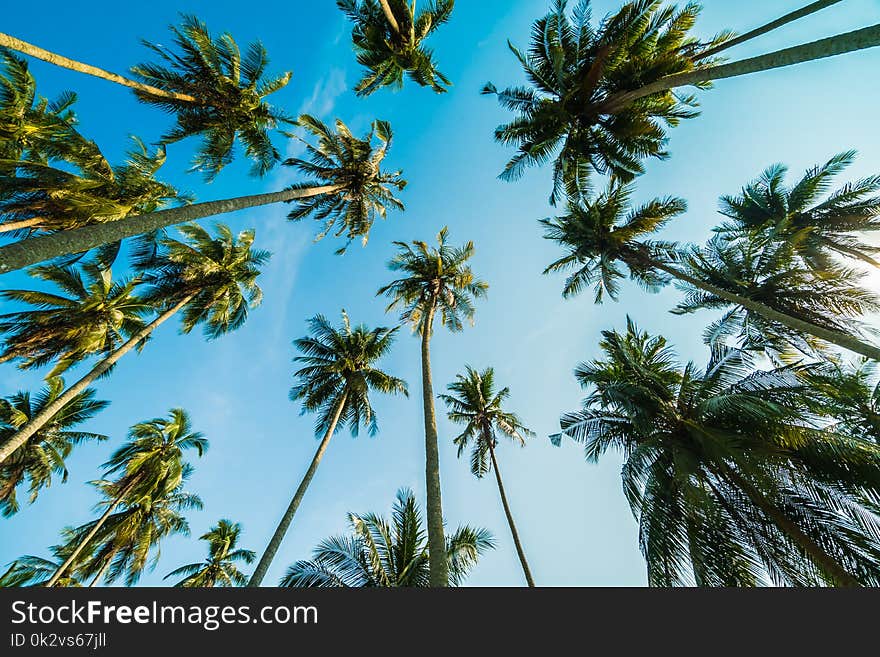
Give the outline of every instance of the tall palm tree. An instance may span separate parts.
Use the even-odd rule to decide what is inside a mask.
[[[307,147],[308,159],[291,158],[285,162],[311,177],[311,182],[295,184],[282,191],[200,203],[127,217],[123,220],[90,225],[51,235],[36,237],[0,247],[0,274],[58,257],[87,251],[105,244],[112,244],[132,236],[149,234],[172,225],[216,215],[274,203],[300,201],[291,213],[291,219],[302,219],[310,207],[317,219],[326,221],[325,232],[340,224],[337,234],[346,234],[350,240],[356,237],[366,238],[376,216],[385,217],[386,206],[402,209],[402,204],[393,196],[392,189],[402,189],[407,184],[401,177],[401,172],[383,172],[380,167],[389,149],[392,137],[390,126],[386,122],[376,121],[364,139],[356,139],[341,121],[336,122],[336,135],[314,117],[304,115],[299,121],[307,130],[318,137],[317,145]]]
[[[269,252],[253,249],[254,230],[246,230],[235,236],[227,226],[219,224],[216,238],[198,225],[189,224],[179,229],[183,236],[183,242],[166,236],[160,242],[163,251],[149,262],[150,270],[148,276],[149,290],[141,296],[160,313],[142,329],[97,364],[86,374],[0,446],[0,463],[55,415],[63,405],[108,371],[126,354],[132,351],[165,322],[181,311],[182,315],[182,333],[188,333],[200,325],[207,339],[213,339],[241,327],[248,317],[248,310],[259,305],[263,295],[256,282],[261,267],[269,258]]]
[[[208,542],[209,548],[209,555],[206,561],[183,566],[169,573],[164,579],[181,576],[185,577],[174,586],[181,587],[198,587],[203,588],[241,586],[247,582],[247,577],[236,567],[236,562],[252,563],[257,556],[253,551],[236,548],[241,532],[240,524],[223,519],[199,538]]]
[[[451,84],[450,80],[437,69],[432,50],[426,48],[425,42],[438,28],[450,19],[454,5],[454,0],[427,0],[418,14],[415,0],[411,4],[404,0],[337,0],[337,5],[354,24],[352,38],[358,62],[368,70],[355,89],[359,96],[367,96],[383,87],[389,86],[399,89],[403,87],[404,75],[420,86],[431,87],[436,93],[444,93]]]
[[[310,334],[293,342],[301,354],[294,359],[304,366],[295,373],[297,383],[291,390],[290,399],[302,403],[302,412],[317,412],[316,434],[323,435],[319,446],[287,509],[281,519],[249,582],[249,586],[255,587],[261,584],[285,536],[303,498],[316,472],[329,443],[339,424],[348,424],[352,435],[357,435],[362,424],[367,427],[372,436],[378,432],[377,419],[369,397],[371,391],[387,394],[408,394],[405,382],[376,368],[376,362],[387,355],[393,344],[397,330],[383,327],[371,329],[362,324],[353,328],[344,310],[342,327],[336,328],[324,316],[318,315],[308,321]]]
[[[448,418],[454,423],[466,425],[464,431],[454,439],[459,457],[472,441],[471,470],[476,477],[481,478],[490,471],[494,471],[503,507],[527,584],[533,588],[535,584],[513,518],[502,481],[495,451],[499,432],[523,446],[526,438],[535,434],[525,427],[516,415],[503,409],[502,404],[509,397],[510,391],[507,387],[495,392],[494,369],[490,368],[480,372],[468,366],[464,375],[458,374],[455,381],[447,386],[452,395],[439,395],[449,408]]]
[[[760,178],[749,183],[739,196],[724,196],[721,201],[721,213],[731,220],[716,229],[722,235],[751,237],[765,235],[777,241],[797,243],[797,253],[807,266],[819,273],[835,267],[832,255],[841,255],[880,268],[880,262],[872,258],[880,249],[861,240],[859,234],[880,230],[880,174],[852,182],[829,193],[831,182],[855,161],[856,151],[848,151],[836,155],[823,165],[811,168],[790,188],[785,185],[786,166],[779,164],[767,168]]]
[[[673,127],[682,119],[695,116],[696,97],[672,91],[688,85],[706,89],[712,81],[764,71],[880,45],[880,25],[730,64],[721,64],[713,55],[724,50],[733,35],[726,31],[704,43],[690,35],[700,9],[694,2],[680,10],[659,0],[637,0],[627,3],[596,27],[592,26],[590,0],[580,0],[569,18],[566,0],[555,0],[550,13],[535,23],[528,55],[511,46],[531,85],[498,91],[490,82],[483,92],[496,95],[503,106],[518,114],[512,122],[496,129],[496,140],[518,146],[518,152],[502,172],[502,179],[516,179],[526,167],[555,160],[553,203],[564,189],[583,184],[591,170],[612,174],[625,181],[643,172],[642,160],[647,157],[665,158],[666,126]]]
[[[135,294],[139,279],[113,280],[111,271],[92,264],[87,264],[79,269],[69,266],[50,265],[32,268],[29,272],[31,276],[54,285],[62,294],[36,290],[1,290],[0,298],[6,301],[28,304],[28,308],[0,315],[0,363],[18,359],[21,369],[37,368],[54,361],[55,365],[49,376],[55,376],[92,355],[99,354],[106,357],[132,336],[144,328],[144,317],[152,311],[150,305]]]
[[[427,522],[429,543],[431,587],[443,587],[448,585],[449,577],[443,523],[438,436],[431,369],[430,346],[435,318],[439,315],[440,323],[452,332],[463,330],[463,320],[474,321],[475,310],[473,301],[486,295],[489,285],[475,277],[468,263],[474,253],[474,245],[470,241],[460,248],[447,244],[448,228],[444,227],[437,236],[438,247],[431,249],[425,242],[415,241],[410,244],[395,241],[398,251],[389,264],[390,270],[401,273],[402,277],[381,288],[377,294],[389,296],[392,300],[385,312],[400,308],[402,320],[411,324],[421,337],[421,360],[426,459]]]
[[[605,330],[600,344],[604,358],[579,365],[575,373],[582,386],[590,390],[581,410],[562,416],[562,432],[584,444],[587,459],[594,462],[610,448],[622,451],[626,459],[622,472],[624,490],[640,526],[640,545],[646,560],[650,585],[749,586],[770,583],[800,586],[823,584],[842,586],[876,585],[880,579],[878,530],[880,522],[875,501],[880,479],[880,450],[876,445],[815,426],[805,411],[803,383],[793,367],[756,372],[746,352],[716,348],[704,373],[691,363],[681,369],[665,339],[640,332],[630,320],[625,334]]]
[[[548,266],[545,272],[572,271],[564,286],[563,294],[567,297],[577,295],[585,286],[595,284],[595,302],[600,303],[606,294],[615,299],[625,269],[633,280],[649,290],[656,290],[673,279],[775,324],[781,325],[793,333],[810,335],[862,355],[880,360],[880,349],[836,328],[818,324],[786,312],[792,309],[776,305],[783,300],[760,297],[760,286],[747,284],[723,287],[702,268],[695,257],[685,258],[685,268],[675,264],[683,259],[681,248],[674,244],[644,238],[662,228],[666,223],[686,210],[686,201],[674,198],[656,199],[637,208],[630,208],[633,187],[612,181],[605,191],[590,201],[582,197],[569,197],[566,215],[540,221],[546,228],[545,237],[562,245],[568,253]],[[828,295],[821,299],[830,308],[834,308],[834,299]],[[860,303],[871,304],[870,298],[864,298]]]
[[[299,561],[290,566],[280,584],[284,587],[430,587],[429,554],[421,513],[411,489],[401,489],[397,494],[390,522],[375,514],[360,515],[349,513],[351,535],[328,538],[315,549],[312,561]],[[462,582],[482,554],[495,546],[493,537],[488,530],[463,526],[446,539],[446,555],[451,584],[457,586]]]
[[[260,42],[251,43],[243,57],[237,44],[227,32],[213,38],[204,23],[194,16],[182,14],[180,27],[170,26],[177,51],[144,41],[144,45],[160,57],[160,63],[145,63],[132,67],[136,81],[56,54],[0,32],[0,45],[47,62],[132,88],[141,101],[176,115],[177,125],[163,136],[164,141],[172,142],[198,134],[203,138],[193,165],[211,180],[231,159],[235,140],[240,139],[248,157],[254,161],[254,172],[263,175],[279,160],[279,154],[273,146],[268,131],[289,120],[285,115],[267,103],[264,98],[286,86],[292,76],[290,72],[271,79],[263,78],[269,57]]]
[[[94,540],[100,537],[105,525],[118,528],[119,523],[129,523],[126,527],[140,529],[144,518],[152,522],[151,509],[160,501],[172,505],[157,510],[173,512],[179,502],[186,507],[186,497],[178,498],[182,484],[188,476],[189,466],[183,459],[184,451],[194,448],[200,457],[208,449],[208,442],[201,433],[193,432],[188,414],[181,408],[170,410],[168,419],[156,418],[133,425],[130,430],[127,443],[120,447],[103,466],[106,476],[118,474],[117,479],[95,482],[105,498],[103,504],[106,508],[98,519],[76,530],[73,549],[45,586],[53,586],[83,551],[94,546]],[[116,541],[115,546],[119,549],[104,561],[109,562],[124,551]],[[124,505],[123,510],[117,513],[119,505]],[[133,546],[134,551],[140,551],[141,547]]]
[[[29,491],[29,502],[33,503],[42,488],[51,486],[53,475],[60,475],[62,483],[67,481],[68,473],[65,462],[75,446],[83,442],[107,440],[107,436],[100,434],[75,430],[76,425],[86,422],[110,404],[106,401],[96,400],[94,388],[81,391],[69,402],[46,424],[13,453],[11,457],[0,465],[0,514],[8,517],[20,510],[15,490],[27,480]],[[19,392],[4,400],[0,400],[0,441],[4,441],[59,396],[64,391],[64,380],[54,376],[47,381],[47,386],[33,397],[26,391]]]

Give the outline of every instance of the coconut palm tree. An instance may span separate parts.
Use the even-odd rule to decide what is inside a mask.
[[[739,196],[724,196],[721,201],[721,213],[731,220],[716,229],[721,235],[754,237],[765,235],[776,241],[791,242],[797,244],[797,254],[808,267],[820,274],[835,267],[834,255],[858,260],[876,267],[880,265],[872,256],[880,252],[880,248],[867,244],[860,238],[860,234],[880,230],[880,174],[852,182],[829,193],[831,182],[855,161],[856,151],[849,151],[836,155],[823,165],[812,168],[790,188],[785,185],[786,167],[780,163],[767,168],[761,176],[747,185]]]
[[[179,229],[183,236],[183,241],[166,237],[160,240],[162,251],[148,262],[136,263],[151,268],[146,278],[150,288],[141,297],[157,309],[158,315],[105,358],[0,446],[0,463],[52,418],[59,409],[77,394],[106,373],[126,354],[132,351],[153,333],[157,328],[181,311],[182,317],[182,333],[188,333],[200,325],[206,338],[213,339],[241,327],[247,319],[249,309],[258,306],[263,295],[256,282],[261,267],[269,258],[269,252],[253,249],[254,230],[246,230],[235,236],[226,225],[218,224],[216,238],[198,225],[189,224]]]
[[[20,509],[16,494],[17,488],[27,482],[29,491],[29,502],[33,503],[42,488],[51,486],[53,475],[60,475],[62,483],[66,482],[68,475],[65,461],[75,446],[84,442],[106,440],[107,436],[97,433],[74,430],[75,426],[87,421],[108,406],[109,402],[95,399],[95,390],[88,388],[78,394],[69,402],[46,424],[13,453],[11,457],[0,465],[0,514],[8,518]],[[21,391],[0,402],[0,441],[4,441],[60,395],[64,389],[64,381],[59,376],[47,380],[47,386],[32,397],[29,392]]]
[[[159,63],[144,63],[131,68],[137,81],[61,56],[0,32],[0,45],[47,62],[132,88],[140,100],[175,115],[178,124],[162,137],[169,143],[197,135],[203,138],[193,165],[210,180],[233,159],[233,149],[236,139],[240,140],[248,157],[253,160],[255,173],[263,175],[280,159],[268,131],[290,121],[285,114],[269,105],[264,98],[286,86],[292,76],[290,72],[271,79],[264,78],[268,57],[264,47],[258,42],[251,43],[243,56],[233,38],[227,32],[213,38],[205,24],[193,15],[181,15],[181,26],[170,26],[176,50],[144,41],[144,45],[160,57]]]
[[[150,523],[158,517],[161,523],[170,518],[168,527],[177,526],[176,510],[190,504],[189,498],[179,490],[188,475],[190,467],[182,458],[186,450],[195,449],[199,457],[208,449],[208,442],[201,433],[193,431],[190,419],[185,410],[177,408],[170,411],[168,419],[156,418],[136,424],[130,429],[127,443],[120,447],[103,466],[106,475],[119,474],[115,480],[103,480],[94,482],[105,498],[101,505],[107,507],[98,519],[77,529],[73,538],[74,547],[46,585],[53,586],[83,551],[88,549],[96,555],[100,552],[93,546],[108,532],[119,534],[120,525],[137,534],[143,529],[142,522]],[[112,545],[118,549],[102,561],[109,563],[123,553],[129,554],[117,539]],[[147,550],[143,551],[142,546],[132,545],[131,549],[145,562]]]
[[[432,249],[425,242],[415,241],[410,244],[395,241],[398,251],[388,265],[391,270],[400,273],[402,277],[381,288],[377,294],[389,296],[392,300],[385,312],[397,309],[402,310],[401,319],[411,325],[421,338],[421,362],[426,454],[427,520],[431,574],[430,583],[432,587],[445,587],[449,581],[443,523],[438,438],[430,356],[430,343],[433,332],[435,318],[439,315],[440,323],[452,332],[462,331],[464,319],[473,323],[475,311],[473,301],[486,295],[489,285],[475,277],[468,263],[474,253],[474,245],[470,241],[460,248],[447,244],[448,228],[444,227],[437,236],[438,246]]]
[[[525,446],[525,438],[535,434],[525,427],[516,415],[503,409],[502,404],[510,395],[509,387],[495,392],[494,369],[490,368],[480,372],[468,366],[464,375],[458,374],[455,381],[447,386],[452,395],[439,395],[449,408],[448,418],[452,422],[465,425],[464,431],[454,439],[460,457],[469,444],[473,443],[470,460],[472,473],[479,479],[493,469],[501,500],[527,584],[531,587],[535,585],[508,502],[496,457],[497,433],[501,433],[521,445]]]
[[[332,437],[338,426],[348,424],[352,435],[357,435],[361,426],[365,425],[372,436],[378,432],[377,419],[368,394],[372,391],[388,394],[408,394],[405,382],[376,368],[376,363],[390,352],[397,330],[384,327],[370,329],[363,324],[352,328],[347,314],[343,311],[341,328],[336,328],[323,316],[317,315],[308,322],[310,334],[293,342],[301,354],[293,360],[304,365],[295,374],[298,383],[291,389],[290,399],[302,403],[302,412],[317,412],[316,432],[322,439],[308,468],[258,564],[249,582],[249,586],[254,587],[261,584],[283,540],[313,478]]]
[[[877,506],[874,502],[880,481],[880,450],[876,445],[817,427],[804,407],[804,384],[793,367],[757,372],[745,352],[717,347],[704,373],[691,363],[681,369],[665,339],[639,331],[630,320],[625,334],[605,330],[600,344],[604,357],[578,366],[575,373],[582,386],[590,391],[581,410],[564,415],[561,422],[563,433],[583,443],[588,461],[597,461],[608,449],[620,449],[626,460],[622,472],[624,490],[640,526],[640,543],[651,585],[751,586],[769,583],[800,586],[827,584],[839,586],[876,585],[880,580]]]
[[[685,298],[672,312],[676,314],[688,314],[703,309],[724,310],[724,315],[705,330],[704,339],[709,345],[735,336],[742,348],[763,351],[773,359],[791,354],[793,349],[809,356],[826,352],[828,343],[811,333],[803,333],[802,329],[781,323],[732,301],[729,296],[720,296],[718,291],[734,294],[782,313],[787,317],[838,335],[860,338],[869,330],[857,318],[880,310],[880,297],[859,285],[865,275],[831,262],[821,271],[809,272],[796,256],[806,232],[788,241],[772,242],[766,237],[732,240],[716,237],[701,249],[692,248],[685,259],[687,273],[704,287],[699,287],[688,282],[680,285],[686,292]]]
[[[403,0],[337,0],[337,5],[354,24],[352,38],[358,61],[368,71],[354,89],[359,96],[367,96],[383,87],[389,86],[399,89],[403,87],[404,75],[420,86],[430,87],[437,93],[445,93],[452,82],[438,70],[431,50],[425,47],[425,42],[438,28],[450,19],[455,0],[427,0],[418,13],[415,0],[411,4]]]
[[[807,389],[815,411],[824,417],[830,418],[834,430],[859,439],[880,444],[880,380],[877,369],[878,364],[874,361],[864,360],[846,366],[836,362],[825,362],[805,374]]]
[[[500,143],[518,145],[518,152],[509,162],[500,176],[508,180],[519,178],[525,168],[554,160],[554,190],[550,200],[555,203],[561,194],[583,184],[593,170],[627,181],[642,172],[645,157],[665,158],[666,129],[695,116],[696,98],[673,90],[688,86],[706,89],[712,81],[759,72],[880,45],[880,25],[757,57],[722,65],[713,55],[725,50],[732,36],[728,31],[703,42],[690,35],[700,9],[694,2],[680,10],[659,0],[637,0],[625,3],[617,13],[609,16],[597,27],[592,26],[590,0],[580,0],[569,17],[566,0],[554,0],[550,13],[533,25],[531,49],[526,54],[511,46],[531,85],[500,90],[490,83],[484,89],[484,93],[496,95],[501,105],[518,115],[512,122],[499,126],[494,135]]]
[[[240,524],[223,519],[199,538],[209,543],[209,555],[206,561],[183,566],[169,573],[165,578],[185,576],[175,587],[199,587],[203,588],[241,586],[247,582],[247,577],[236,567],[236,562],[252,563],[257,556],[253,551],[236,548],[241,532]]]
[[[351,535],[328,538],[316,548],[312,561],[299,561],[290,566],[280,585],[285,587],[430,587],[429,554],[421,513],[411,489],[401,489],[397,494],[390,522],[375,514],[360,515],[349,513]],[[456,586],[461,583],[483,553],[495,547],[494,539],[488,530],[463,526],[446,539],[446,555],[451,585]]]
[[[144,317],[153,311],[149,304],[137,296],[136,289],[139,282],[137,278],[114,281],[110,270],[101,268],[94,264],[87,264],[81,267],[51,265],[32,268],[29,274],[58,288],[60,293],[32,290],[1,290],[0,298],[6,301],[28,304],[28,308],[0,315],[0,363],[18,359],[20,369],[39,368],[53,361],[55,365],[49,376],[59,375],[73,365],[95,354],[107,357],[125,341],[144,328]]]
[[[809,335],[871,358],[880,359],[880,349],[824,323],[818,324],[786,312],[791,309],[776,304],[783,300],[766,298],[760,295],[760,285],[749,284],[721,286],[697,260],[692,252],[689,258],[683,256],[681,247],[663,241],[644,239],[687,210],[685,201],[674,198],[656,199],[637,208],[629,207],[633,186],[612,181],[606,190],[589,201],[582,196],[569,197],[566,215],[540,221],[546,229],[545,237],[562,245],[568,253],[545,268],[545,272],[572,271],[563,288],[563,295],[569,297],[578,294],[588,285],[595,285],[595,300],[599,304],[607,293],[614,300],[626,270],[630,278],[649,290],[655,290],[668,283],[671,279],[722,300],[727,304],[789,330],[794,334]],[[812,306],[834,307],[834,298],[819,295],[821,300]],[[860,302],[866,309],[873,301],[865,296]],[[832,284],[836,279],[829,274]],[[675,266],[683,260],[684,266]]]
[[[310,182],[294,184],[282,191],[200,203],[127,217],[122,221],[95,224],[51,235],[36,237],[0,247],[0,274],[58,257],[87,251],[105,244],[113,244],[129,237],[149,234],[172,225],[216,215],[274,203],[299,201],[290,215],[291,220],[301,219],[313,211],[316,219],[325,222],[324,231],[319,238],[338,225],[336,235],[347,235],[349,240],[359,237],[366,239],[376,216],[385,217],[387,205],[401,210],[404,206],[393,196],[392,189],[403,189],[406,184],[399,172],[384,172],[380,166],[390,148],[392,133],[388,123],[375,121],[370,131],[363,139],[356,139],[341,121],[337,121],[335,134],[314,117],[303,115],[299,122],[318,139],[317,145],[307,145],[308,159],[290,158],[284,163],[298,169],[310,177]]]

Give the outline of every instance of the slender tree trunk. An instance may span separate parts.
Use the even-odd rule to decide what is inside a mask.
[[[16,355],[12,354],[3,354],[5,355],[0,355],[0,364],[2,364],[10,361],[14,359]]]
[[[335,431],[345,405],[348,395],[346,391],[339,401],[323,438],[314,456],[306,473],[298,487],[287,509],[273,535],[254,572],[248,584],[249,587],[256,587],[260,586],[285,537],[291,523],[306,492],[317,470],[323,456]]]
[[[746,479],[725,465],[719,463],[719,468],[723,477],[746,494],[749,499],[782,531],[792,539],[833,581],[836,586],[847,587],[861,587],[861,583],[849,573],[831,556],[826,552],[794,522],[775,505],[768,500],[761,492]]]
[[[46,588],[54,586],[87,545],[95,536],[122,501],[131,491],[138,482],[138,477],[134,477],[116,497],[86,535],[53,575],[45,584]]]
[[[863,342],[849,334],[831,329],[824,328],[773,309],[768,306],[702,281],[678,269],[640,253],[638,257],[646,262],[652,267],[669,274],[678,280],[686,282],[700,289],[746,309],[798,332],[812,335],[827,342],[874,360],[880,361],[880,348]]]
[[[610,97],[595,110],[600,114],[613,114],[640,98],[675,88],[766,71],[839,55],[880,45],[880,24],[855,31],[752,58],[665,77],[653,83],[629,92],[623,92]]]
[[[64,57],[6,34],[0,32],[0,46],[22,53],[52,64],[122,85],[155,96],[191,103],[199,103],[198,99],[191,96],[162,90],[130,79],[111,72]]]
[[[89,584],[88,587],[91,588],[95,587],[98,583],[105,575],[111,565],[112,560],[117,552],[118,551],[114,549],[108,556],[103,565],[99,571]]]
[[[31,238],[0,247],[0,274],[6,273],[61,256],[85,252],[93,248],[177,224],[244,209],[332,193],[341,189],[343,185],[330,185],[297,190],[290,190],[205,202],[128,217],[114,221],[94,224],[74,229]]]
[[[444,533],[440,476],[438,436],[430,360],[430,344],[437,301],[434,297],[424,319],[421,344],[424,419],[425,423],[427,518],[429,561],[429,582],[431,587],[447,587],[449,578],[448,569],[448,558]]]
[[[4,233],[40,225],[45,219],[42,217],[35,217],[28,219],[0,224],[0,233]]]
[[[527,583],[529,587],[536,587],[522,546],[506,496],[492,441],[489,441],[489,449],[492,463],[502,503],[513,539],[515,546]]]
[[[695,61],[710,57],[719,53],[765,34],[838,3],[843,0],[818,0],[798,10],[794,11],[764,25],[699,54],[695,59]]]
[[[157,328],[190,302],[194,295],[189,295],[161,314],[143,329],[130,338],[127,342],[99,363],[89,372],[66,390],[55,400],[47,406],[0,446],[0,464],[8,458],[32,436],[51,420],[57,413],[77,395],[111,368],[123,356],[134,349],[140,342],[146,338]]]
[[[399,24],[396,19],[387,0],[379,0],[380,4],[385,15],[393,31],[399,35],[401,34]]]

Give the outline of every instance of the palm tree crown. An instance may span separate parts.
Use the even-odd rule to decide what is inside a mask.
[[[158,89],[195,98],[195,102],[151,94],[141,90],[135,90],[139,100],[176,115],[177,125],[163,136],[164,141],[173,142],[198,134],[203,138],[193,165],[195,169],[203,172],[208,180],[213,179],[222,168],[231,162],[236,138],[241,140],[246,154],[254,163],[253,172],[259,175],[266,174],[281,157],[271,142],[269,131],[291,120],[265,101],[265,97],[285,87],[293,74],[289,72],[271,79],[264,79],[268,58],[265,48],[258,42],[251,43],[243,57],[237,44],[227,32],[212,38],[205,24],[194,16],[183,14],[181,27],[170,26],[178,52],[144,41],[145,45],[160,57],[162,63],[143,63],[132,68],[132,72],[142,81]]]
[[[236,566],[236,562],[252,563],[256,556],[253,551],[236,548],[241,532],[241,524],[222,519],[199,539],[209,542],[209,556],[205,562],[185,565],[168,574],[165,578],[185,576],[175,587],[219,587],[242,586],[248,579]]]
[[[27,480],[29,491],[29,500],[32,504],[41,489],[51,484],[53,475],[60,475],[63,483],[69,475],[64,461],[71,453],[74,446],[88,440],[106,440],[107,436],[100,434],[75,430],[75,426],[87,421],[110,404],[106,401],[95,400],[95,389],[86,389],[71,400],[44,426],[0,465],[0,514],[8,517],[20,510],[15,490]],[[59,376],[48,379],[47,386],[33,397],[27,392],[19,392],[4,400],[0,400],[0,443],[4,442],[46,406],[57,398],[64,389],[64,381]]]
[[[404,0],[337,0],[337,5],[354,24],[352,36],[358,62],[368,70],[355,89],[358,95],[366,96],[385,86],[402,88],[405,75],[420,86],[431,87],[436,93],[444,93],[452,82],[438,70],[433,58],[433,52],[424,45],[425,40],[451,17],[455,0],[427,0],[417,14],[415,0],[410,4]]]
[[[312,179],[292,185],[289,189],[307,189],[320,186],[329,186],[337,189],[295,201],[288,219],[297,220],[312,216],[324,226],[316,239],[320,239],[334,231],[336,236],[346,236],[349,242],[360,237],[366,246],[371,228],[377,216],[385,219],[388,206],[401,211],[405,209],[403,203],[393,195],[393,190],[401,190],[407,185],[400,170],[390,172],[382,171],[380,167],[390,147],[393,135],[390,125],[382,120],[373,122],[370,132],[362,139],[355,138],[346,125],[338,119],[335,124],[335,132],[320,120],[310,115],[303,115],[297,122],[317,139],[316,146],[304,141],[307,159],[289,158],[283,164],[295,167]],[[337,253],[346,251],[344,245]],[[374,137],[379,143],[374,146]]]
[[[348,514],[352,535],[328,538],[315,549],[313,561],[298,561],[290,567],[281,582],[282,587],[429,587],[428,551],[422,517],[413,493],[408,489],[401,489],[397,494],[390,522],[375,514],[360,515]],[[459,585],[476,563],[479,556],[494,546],[494,540],[487,530],[463,526],[447,538],[447,552],[451,585]]]

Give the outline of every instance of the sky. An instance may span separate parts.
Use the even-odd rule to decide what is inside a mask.
[[[432,346],[434,384],[437,394],[466,366],[495,368],[497,382],[512,389],[508,406],[537,434],[525,448],[502,443],[498,455],[511,507],[536,581],[546,586],[643,586],[647,583],[636,523],[620,489],[621,456],[609,452],[598,464],[586,463],[581,447],[567,441],[557,448],[547,438],[558,430],[560,413],[576,409],[584,395],[571,374],[577,363],[598,357],[601,330],[625,328],[627,313],[645,330],[665,335],[684,359],[704,363],[708,353],[699,336],[713,315],[673,316],[669,312],[681,295],[673,287],[653,296],[627,283],[618,302],[595,306],[590,293],[564,301],[561,277],[540,274],[560,253],[543,235],[537,220],[552,215],[548,169],[532,169],[516,184],[496,178],[512,151],[493,142],[493,129],[511,116],[478,91],[489,80],[500,88],[525,81],[505,42],[527,47],[532,21],[547,12],[548,0],[458,0],[452,20],[431,40],[441,69],[455,82],[449,94],[439,95],[413,85],[360,99],[351,91],[361,75],[350,44],[350,29],[331,0],[290,3],[265,0],[256,12],[230,0],[72,3],[50,0],[38,4],[18,2],[5,5],[0,30],[80,61],[120,73],[149,56],[140,38],[164,43],[178,12],[196,13],[215,32],[230,31],[241,46],[260,38],[271,56],[270,72],[293,70],[293,81],[269,100],[293,114],[308,112],[328,121],[340,118],[361,135],[375,117],[391,122],[395,137],[386,167],[402,168],[409,185],[401,195],[408,208],[375,225],[366,249],[356,243],[340,258],[332,238],[314,244],[315,222],[288,223],[284,205],[222,216],[233,229],[256,228],[256,246],[274,252],[260,279],[265,299],[239,331],[207,343],[198,332],[182,336],[171,322],[161,327],[141,354],[126,355],[111,376],[97,383],[98,397],[113,403],[84,427],[110,436],[106,442],[81,445],[68,460],[69,481],[57,481],[13,518],[0,520],[0,567],[23,554],[47,555],[61,528],[90,520],[98,497],[89,483],[132,425],[184,407],[212,447],[195,465],[188,489],[202,497],[205,509],[187,513],[192,535],[166,538],[155,570],[144,573],[139,585],[167,586],[166,573],[206,556],[206,544],[196,539],[222,517],[243,523],[242,547],[262,552],[317,447],[312,418],[287,399],[295,368],[292,341],[306,333],[306,319],[320,313],[337,322],[344,307],[355,323],[393,327],[398,321],[375,291],[393,277],[386,267],[396,240],[433,240],[448,225],[452,242],[474,241],[473,271],[490,285],[488,297],[477,304],[476,324],[455,335],[438,328]],[[669,161],[651,161],[637,185],[636,202],[670,194],[688,199],[689,211],[665,229],[664,238],[702,244],[719,221],[718,197],[733,194],[770,164],[784,161],[795,175],[851,147],[861,153],[845,180],[880,172],[880,133],[877,129],[879,49],[730,80],[699,94],[703,114],[670,132]],[[347,511],[389,513],[397,488],[410,486],[424,506],[424,450],[418,339],[404,328],[383,368],[410,383],[410,399],[374,397],[381,431],[376,437],[336,434],[265,582],[275,583],[293,561],[307,558],[322,539],[345,531]],[[449,529],[464,523],[491,529],[499,545],[480,559],[468,586],[521,586],[523,580],[493,478],[475,479],[451,442],[457,431],[438,404],[444,514]],[[40,94],[50,97],[75,89],[81,132],[96,140],[113,163],[122,160],[131,133],[154,143],[172,119],[139,103],[124,87],[33,61]],[[172,144],[159,177],[206,200],[277,190],[299,179],[292,169],[281,166],[263,179],[250,178],[242,157],[208,185],[187,170],[194,144]],[[849,0],[730,52],[738,59],[875,24],[880,14],[879,0]],[[727,28],[743,32],[805,4],[803,0],[706,0],[697,31],[704,37]],[[46,371],[21,372],[8,364],[0,367],[0,395],[39,388]],[[0,279],[1,288],[34,287],[22,273]],[[596,17],[619,7],[619,0],[595,0]],[[280,150],[298,155],[297,146],[278,140]]]

